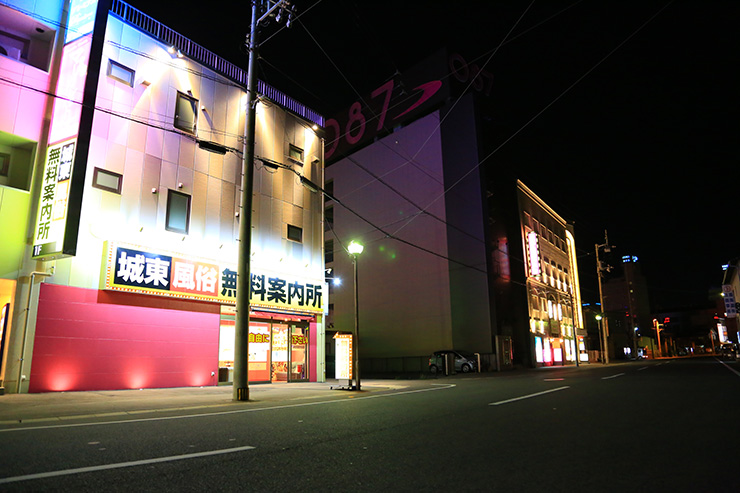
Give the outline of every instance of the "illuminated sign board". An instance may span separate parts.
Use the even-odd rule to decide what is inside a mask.
[[[737,309],[736,300],[733,287],[732,285],[722,285],[722,294],[725,306],[725,312],[727,318],[737,318]]]
[[[76,144],[76,138],[48,147],[46,162],[43,175],[33,242],[32,258],[39,260],[44,260],[61,257],[64,237],[67,213],[67,203],[69,196],[69,189]]]
[[[540,257],[538,236],[536,232],[530,230],[527,234],[527,242],[529,275],[533,277],[539,276],[541,273]]]
[[[73,41],[76,39],[92,32],[93,30],[98,0],[72,0],[70,7],[70,12],[69,17],[68,28],[65,39],[65,44]]]
[[[63,47],[59,78],[57,84],[56,92],[58,96],[55,100],[49,138],[49,142],[54,143],[77,135],[79,131],[82,104],[92,42],[92,36],[88,36]]]
[[[104,289],[228,304],[236,304],[237,282],[236,265],[202,260],[183,255],[149,251],[136,246],[110,242],[106,246],[106,266]],[[323,281],[306,280],[281,273],[271,273],[255,270],[251,272],[250,293],[250,303],[251,307],[286,311],[323,313],[328,289]]]
[[[338,333],[334,335],[336,352],[335,350],[335,378],[340,379],[352,379],[352,334],[342,334]]]

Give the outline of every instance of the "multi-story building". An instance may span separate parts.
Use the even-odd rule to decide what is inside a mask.
[[[215,385],[229,380],[234,358],[234,322],[239,221],[252,219],[249,350],[249,381],[321,381],[324,377],[324,314],[329,293],[324,278],[323,197],[302,186],[303,181],[323,183],[323,142],[316,131],[323,117],[264,83],[258,83],[255,164],[252,211],[241,209],[241,198],[247,73],[122,1],[64,1],[28,2],[9,0],[0,5],[0,101],[0,248],[0,304],[3,310],[0,378],[6,391],[19,392]]]
[[[504,368],[516,363],[528,366],[572,363],[586,356],[573,231],[572,227],[500,162],[489,158],[498,146],[490,122],[496,121],[485,101],[492,75],[468,64],[460,54],[441,52],[430,60],[384,84],[359,101],[353,103],[345,113],[327,121],[326,182],[337,201],[327,202],[327,266],[346,282],[334,287],[329,319],[333,331],[350,333],[355,325],[351,259],[342,252],[351,239],[364,243],[365,250],[357,259],[361,368],[368,372],[425,370],[429,353],[446,348],[480,352],[484,368]]]
[[[618,265],[614,265],[615,271],[609,275],[602,283],[604,310],[608,318],[609,335],[608,340],[610,358],[622,359],[636,358],[639,354],[639,337],[649,334],[653,326],[646,278],[642,273],[638,257],[633,255],[623,255]]]

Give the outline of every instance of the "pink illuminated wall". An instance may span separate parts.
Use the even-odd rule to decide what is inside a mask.
[[[133,300],[130,295],[48,284],[42,284],[40,288],[39,305],[29,386],[29,392],[127,389],[218,385],[219,316],[217,306],[140,296]]]

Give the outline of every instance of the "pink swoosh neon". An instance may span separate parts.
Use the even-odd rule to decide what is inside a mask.
[[[414,87],[414,91],[419,90],[423,91],[418,101],[402,113],[393,118],[394,120],[399,118],[417,108],[418,107],[430,98],[441,88],[442,84],[441,80],[436,80],[425,83],[415,88]]]

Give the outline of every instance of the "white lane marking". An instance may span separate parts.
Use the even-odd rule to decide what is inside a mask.
[[[431,388],[372,395],[357,397],[350,399],[335,399],[327,401],[321,401],[309,403],[299,403],[280,406],[273,406],[261,408],[241,409],[229,411],[222,411],[209,413],[159,417],[109,421],[53,425],[0,429],[0,433],[23,431],[30,431],[51,429],[122,424],[157,421],[197,418],[214,416],[266,411],[320,405],[353,402],[368,399],[398,396],[408,394],[418,393],[441,390],[445,390],[456,387],[456,384],[433,384],[439,386]]]
[[[16,482],[56,477],[91,472],[146,465],[167,462],[192,459],[217,455],[240,452],[253,449],[256,447],[248,446],[216,450],[187,454],[134,461],[125,462],[78,468],[45,472],[5,478],[0,478],[0,484],[4,484]]]
[[[619,377],[624,375],[626,374],[622,372],[622,373],[615,374],[610,376],[600,378],[603,380],[611,379]]]
[[[540,392],[501,401],[489,403],[490,406],[496,406],[513,402],[530,398],[570,388],[570,386],[564,386]]]
[[[740,376],[740,372],[730,367],[728,364],[721,360],[717,359],[717,360],[729,370],[739,376]]]
[[[646,369],[650,367],[647,366],[643,366],[645,367],[638,368],[637,372],[638,371],[641,371]]]

